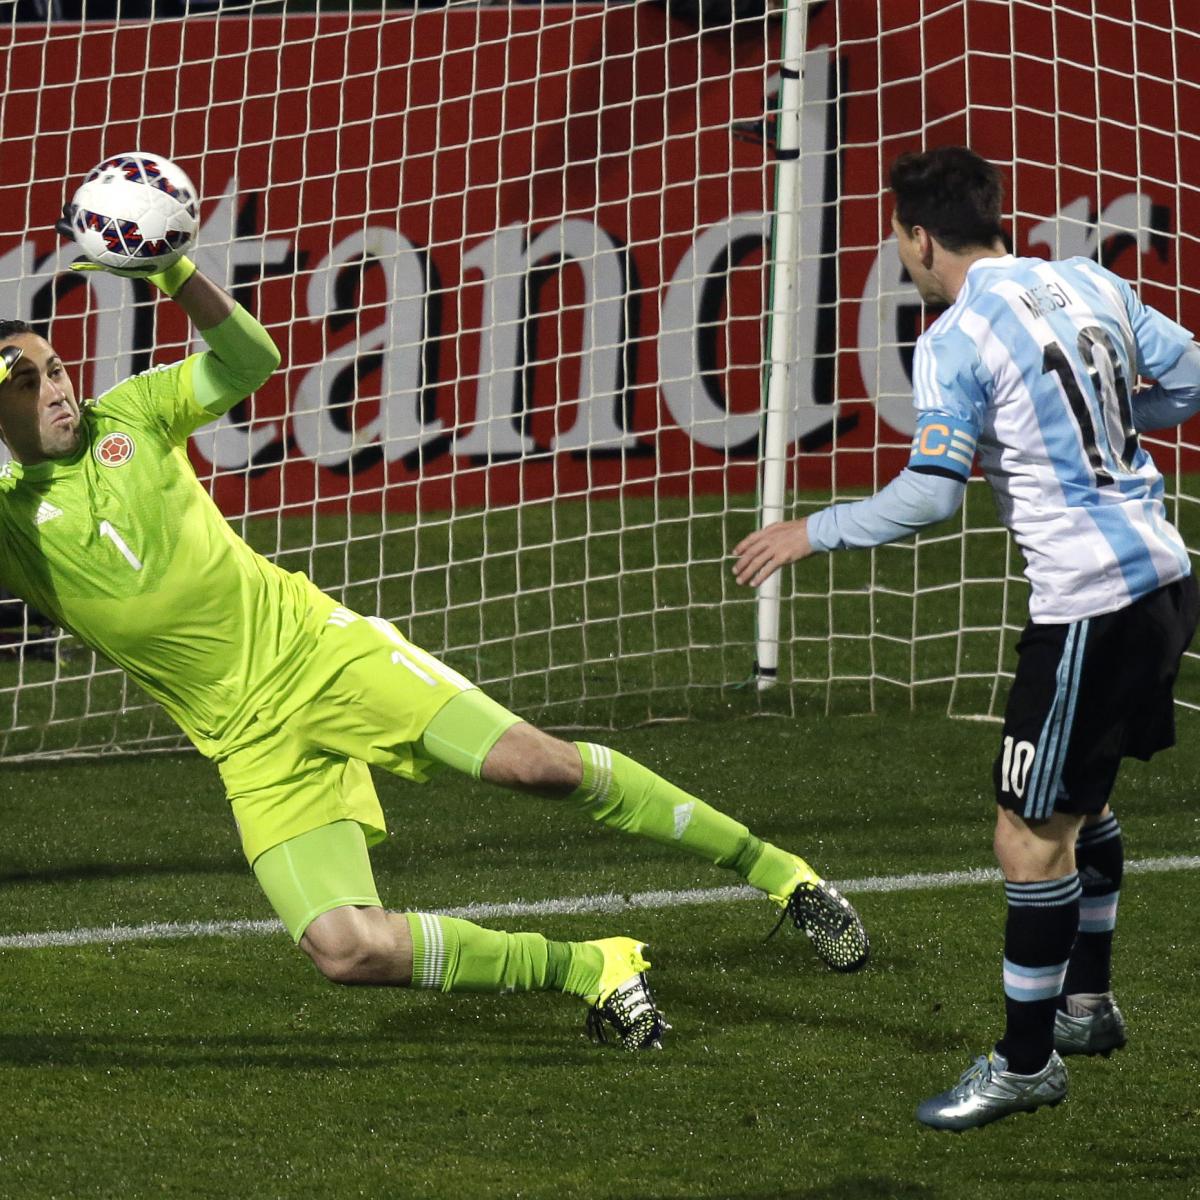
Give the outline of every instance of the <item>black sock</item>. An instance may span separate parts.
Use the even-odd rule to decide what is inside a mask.
[[[1024,883],[1005,883],[1008,903],[1003,971],[1006,1002],[1006,1031],[997,1048],[1008,1060],[1008,1069],[1019,1074],[1033,1074],[1045,1067],[1053,1048],[1054,1016],[1078,927],[1080,886],[1077,872],[1054,880]]]
[[[1064,996],[1082,993],[1103,994],[1111,989],[1111,954],[1123,868],[1123,844],[1120,827],[1115,816],[1111,815],[1104,820],[1082,829],[1076,844],[1076,860],[1082,891],[1078,936],[1070,960],[1064,985]],[[1059,1002],[1065,1008],[1065,999]]]

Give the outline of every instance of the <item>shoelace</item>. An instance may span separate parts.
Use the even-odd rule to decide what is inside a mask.
[[[779,919],[763,940],[768,941],[775,935],[791,914],[787,905],[782,910]],[[798,922],[796,927],[800,927]]]
[[[834,939],[840,938],[851,923],[851,916],[835,901],[826,895],[819,886],[814,886],[811,893],[818,898],[818,904],[809,906],[808,916],[815,919],[816,923],[823,926],[826,933]],[[806,932],[806,919],[799,911],[800,893],[805,884],[800,884],[788,898],[779,918],[764,940],[768,940],[775,935],[787,919],[791,918],[796,928]]]
[[[988,1055],[980,1055],[963,1073],[954,1090],[957,1098],[963,1098],[971,1092],[975,1083],[987,1083],[991,1077],[992,1063]]]

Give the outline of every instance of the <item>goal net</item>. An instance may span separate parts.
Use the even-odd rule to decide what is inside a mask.
[[[204,197],[198,264],[260,316],[282,350],[283,368],[255,397],[195,436],[188,449],[199,476],[239,532],[283,568],[303,571],[350,608],[386,617],[519,712],[551,727],[760,712],[811,713],[931,701],[959,714],[992,715],[1026,605],[1019,567],[980,487],[971,486],[963,518],[907,544],[816,560],[784,573],[775,624],[776,686],[754,686],[763,614],[729,574],[729,551],[759,520],[763,464],[783,473],[786,516],[883,485],[907,458],[911,346],[925,318],[890,244],[886,165],[901,150],[965,141],[1004,168],[1017,250],[1045,255],[1092,254],[1124,274],[1169,315],[1200,326],[1197,148],[1200,90],[1180,73],[1200,54],[1200,19],[1171,0],[851,0],[770,7],[738,3],[530,4],[369,9],[227,0],[178,20],[62,23],[3,8],[4,93],[0,103],[0,314],[45,324],[84,396],[198,348],[178,310],[126,279],[66,272],[75,252],[52,233],[58,210],[84,172],[106,155],[141,148],[179,161]],[[16,602],[0,601],[3,757],[176,748],[181,740],[170,720],[109,664]],[[1172,482],[1173,513],[1194,536],[1195,432],[1153,445]],[[763,383],[781,330],[790,355],[778,401],[783,449],[763,443]],[[802,27],[799,47],[785,53],[784,26]]]

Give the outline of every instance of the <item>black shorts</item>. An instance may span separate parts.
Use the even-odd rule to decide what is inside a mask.
[[[1019,643],[1016,675],[1007,700],[1001,748],[992,770],[997,803],[1031,821],[1047,818],[1055,811],[1077,814],[1097,813],[1107,804],[1122,756],[1145,759],[1175,743],[1173,688],[1181,658],[1194,633],[1200,613],[1200,589],[1191,575],[1150,593],[1122,610],[1067,624],[1027,624]]]

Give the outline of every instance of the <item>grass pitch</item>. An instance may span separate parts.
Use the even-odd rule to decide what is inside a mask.
[[[927,1132],[911,1116],[917,1101],[949,1084],[1000,1033],[1003,900],[1000,885],[851,893],[872,933],[874,962],[855,977],[829,974],[791,929],[764,943],[775,914],[765,903],[740,900],[495,921],[565,939],[629,933],[650,942],[655,992],[674,1027],[663,1053],[632,1056],[585,1041],[582,1004],[555,995],[480,997],[338,989],[320,979],[281,931],[27,948],[13,935],[166,922],[264,921],[272,915],[242,859],[215,770],[192,754],[0,767],[0,987],[0,1198],[313,1197],[784,1200],[953,1200],[985,1191],[1011,1200],[1200,1198],[1196,1027],[1200,1027],[1193,871],[1131,874],[1123,894],[1116,980],[1132,1043],[1110,1061],[1072,1062],[1068,1104],[958,1137]],[[1024,605],[1010,550],[977,487],[968,501],[965,544],[949,526],[910,544],[802,564],[784,609],[785,686],[764,695],[739,687],[753,656],[753,601],[730,585],[727,551],[751,526],[752,512],[644,501],[457,515],[453,525],[416,528],[357,517],[248,527],[252,539],[362,611],[407,616],[403,627],[522,713],[549,725],[612,724],[688,714],[710,719],[593,736],[635,756],[843,881],[990,866],[992,723],[947,720],[943,711],[994,713]],[[445,778],[422,788],[379,779],[394,836],[373,854],[382,897],[391,907],[427,909],[713,887],[734,882],[716,869],[598,828],[564,808]],[[0,665],[0,692],[10,710],[5,755],[128,740],[174,741],[169,722],[116,676],[73,661]],[[1115,798],[1131,859],[1197,854],[1200,710],[1180,711],[1180,748],[1149,766],[1127,765]],[[1188,664],[1180,695],[1200,701],[1200,673]],[[1195,504],[1180,514],[1191,545],[1200,543]]]
[[[1002,895],[998,885],[853,895],[873,935],[873,964],[854,977],[829,974],[791,929],[764,943],[774,912],[755,900],[497,921],[571,939],[627,932],[649,941],[657,996],[674,1027],[663,1053],[634,1056],[584,1040],[582,1004],[556,995],[494,997],[338,989],[320,979],[282,932],[0,951],[5,1013],[0,1028],[0,1197],[546,1197],[949,1200],[981,1191],[1026,1200],[1111,1194],[1172,1200],[1200,1195],[1195,1077],[1200,1061],[1193,872],[1131,874],[1124,889],[1116,967],[1119,997],[1131,1023],[1131,1046],[1110,1060],[1073,1060],[1067,1104],[958,1137],[923,1130],[911,1116],[917,1101],[948,1084],[1000,1032]],[[898,714],[801,720],[767,718],[650,728],[604,737],[843,880],[990,866],[992,725]],[[215,772],[194,755],[2,769],[1,935],[161,921],[221,921],[271,916],[241,858]],[[394,836],[373,854],[382,894],[390,906],[431,908],[723,885],[734,881],[714,868],[593,826],[566,809],[444,777],[423,788],[379,780]],[[1182,714],[1181,747],[1148,766],[1127,765],[1115,798],[1131,859],[1197,853],[1196,717]]]

